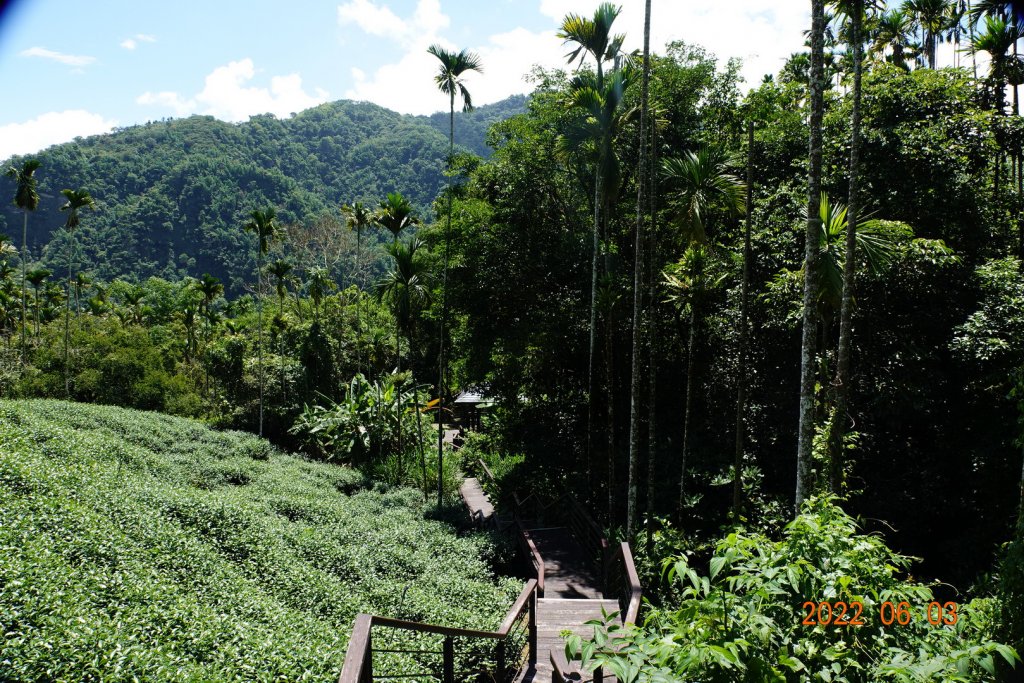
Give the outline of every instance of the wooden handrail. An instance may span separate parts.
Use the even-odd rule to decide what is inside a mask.
[[[633,556],[628,542],[622,542],[616,554],[621,556],[625,571],[629,592],[629,600],[623,620],[624,624],[635,624],[637,619],[642,598],[642,587],[636,570]]]
[[[536,656],[536,601],[537,581],[531,578],[526,584],[497,631],[486,631],[456,628],[432,624],[408,621],[360,613],[356,618],[338,683],[365,683],[373,680],[372,663],[372,627],[377,626],[410,631],[442,635],[447,638],[462,637],[504,641],[525,610],[530,609],[529,642],[531,660]]]
[[[519,531],[519,538],[524,545],[532,563],[536,574],[538,597],[543,597],[545,589],[545,563],[537,547],[530,534],[525,528],[520,520],[517,517],[516,521]]]

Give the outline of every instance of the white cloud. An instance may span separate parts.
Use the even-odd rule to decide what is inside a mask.
[[[62,53],[37,46],[22,51],[19,55],[27,57],[37,57],[52,60],[66,65],[79,67],[86,66],[95,62],[96,58],[91,56],[71,55]]]
[[[676,0],[652,0],[651,49],[660,52],[668,41],[679,40],[705,47],[723,63],[732,56],[743,59],[742,72],[749,86],[756,86],[765,74],[775,74],[780,70],[788,56],[803,49],[803,31],[810,27],[809,3],[799,0],[741,0],[737,2],[680,2]],[[621,13],[615,23],[615,31],[627,34],[626,49],[642,48],[644,17],[644,2],[625,2]],[[540,0],[540,11],[557,25],[570,12],[590,17],[599,3],[595,0]]]
[[[402,46],[403,52],[396,62],[379,67],[371,75],[358,67],[352,68],[353,86],[344,94],[347,98],[373,102],[402,113],[427,114],[448,109],[448,98],[438,91],[433,79],[438,67],[437,59],[426,52],[428,46],[436,42],[447,49],[457,49],[440,34],[451,22],[442,11],[438,0],[419,0],[412,15],[407,18],[397,17],[388,7],[374,5],[371,0],[352,0],[339,8],[339,22],[343,25],[353,23],[370,35],[390,37]],[[505,33],[494,35],[481,45],[470,47],[481,55],[485,74],[469,73],[465,78],[475,104],[484,104],[500,100],[514,93],[528,92],[531,88],[523,79],[535,63],[554,63],[560,58],[561,48],[553,30],[545,32],[534,32],[519,28]]]
[[[125,39],[119,43],[120,47],[129,50],[135,50],[137,47],[139,42],[143,42],[152,43],[156,42],[156,37],[152,35],[139,33],[132,37]]]
[[[27,154],[36,152],[52,145],[72,140],[76,137],[105,133],[117,125],[117,121],[104,119],[101,115],[78,109],[46,113],[23,123],[13,123],[0,126],[0,159],[6,159],[15,154]]]
[[[749,85],[757,85],[766,73],[776,73],[790,54],[802,48],[804,30],[809,24],[809,10],[804,0],[742,0],[738,2],[698,3],[673,0],[652,0],[652,49],[661,52],[669,41],[680,40],[706,47],[723,62],[733,56],[744,59],[743,75]],[[447,110],[448,100],[437,91],[432,79],[437,67],[437,60],[424,51],[434,41],[450,49],[455,47],[440,34],[450,23],[436,0],[420,0],[412,17],[398,17],[388,6],[368,0],[350,0],[338,8],[339,24],[357,26],[369,35],[391,38],[404,48],[400,58],[368,74],[360,68],[353,69],[354,84],[344,95],[353,99],[370,101],[403,113],[423,114]],[[539,0],[539,12],[551,20],[549,31],[531,31],[521,27],[491,36],[477,45],[459,45],[479,52],[486,73],[467,75],[467,84],[477,105],[497,101],[512,94],[527,92],[533,87],[522,79],[536,64],[552,68],[566,68],[565,56],[569,49],[556,36],[557,27],[568,12],[592,16],[599,0]],[[614,26],[617,32],[627,33],[626,50],[642,48],[644,2],[622,2],[623,9]]]
[[[147,91],[135,99],[137,104],[148,106],[157,106],[170,109],[174,111],[174,115],[178,117],[185,117],[194,112],[196,108],[196,104],[195,100],[187,100],[182,98],[177,92],[165,91],[155,93]]]
[[[193,97],[187,98],[173,91],[145,92],[136,99],[137,104],[162,107],[173,110],[175,116],[185,116],[195,113],[208,114],[227,121],[242,121],[253,115],[267,113],[282,117],[321,104],[329,99],[329,93],[317,87],[312,95],[304,91],[300,74],[271,77],[269,88],[245,85],[256,77],[256,68],[250,57],[215,68],[205,79],[204,88]]]
[[[413,16],[406,21],[399,17],[385,4],[377,5],[371,0],[351,0],[346,3],[338,6],[338,22],[343,27],[353,24],[369,35],[391,39],[406,47],[430,42],[440,31],[450,25],[450,18],[442,12],[439,0],[418,0]]]

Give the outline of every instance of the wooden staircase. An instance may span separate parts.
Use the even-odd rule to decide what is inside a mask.
[[[464,480],[460,493],[471,519],[477,524],[515,533],[535,578],[529,580],[497,632],[478,632],[438,625],[408,622],[362,614],[358,615],[338,683],[371,683],[379,680],[454,681],[496,681],[503,683],[590,681],[609,683],[615,679],[603,678],[600,670],[582,676],[565,660],[563,631],[592,637],[594,627],[584,625],[589,620],[601,620],[604,613],[619,612],[623,622],[635,622],[640,602],[641,591],[628,543],[610,547],[598,528],[570,494],[545,505],[531,495],[524,501],[515,495],[512,516],[501,520],[476,477]],[[375,653],[383,657],[396,653],[405,653],[419,659],[417,673],[386,671],[374,657]],[[416,649],[393,648],[394,633],[419,634],[429,634],[437,640],[436,646]],[[480,642],[494,642],[493,657],[483,662],[479,659]],[[461,662],[474,661],[472,670],[458,671]],[[555,519],[566,522],[565,526],[544,526]],[[480,463],[485,476],[491,476],[487,466]],[[374,644],[376,630],[383,645]]]

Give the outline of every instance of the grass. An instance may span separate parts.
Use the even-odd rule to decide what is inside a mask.
[[[495,548],[485,535],[459,536],[451,525],[425,519],[421,494],[413,490],[373,488],[355,471],[282,454],[252,435],[216,431],[190,420],[111,407],[49,401],[0,401],[0,633],[0,678],[6,681],[330,681],[338,675],[355,614],[365,612],[472,628],[496,628],[520,586],[494,577],[489,567]]]

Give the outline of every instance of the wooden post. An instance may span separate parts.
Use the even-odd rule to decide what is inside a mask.
[[[529,602],[528,627],[528,638],[529,660],[530,664],[536,664],[537,658],[537,595],[535,591],[531,596]]]
[[[443,651],[443,679],[444,683],[455,683],[454,672],[454,644],[452,636],[446,636],[444,640]]]
[[[373,661],[372,638],[372,632],[367,630],[366,644],[364,664],[362,668],[362,680],[360,683],[373,683]]]
[[[506,680],[506,642],[503,640],[499,640],[497,647],[497,680],[503,682]]]

